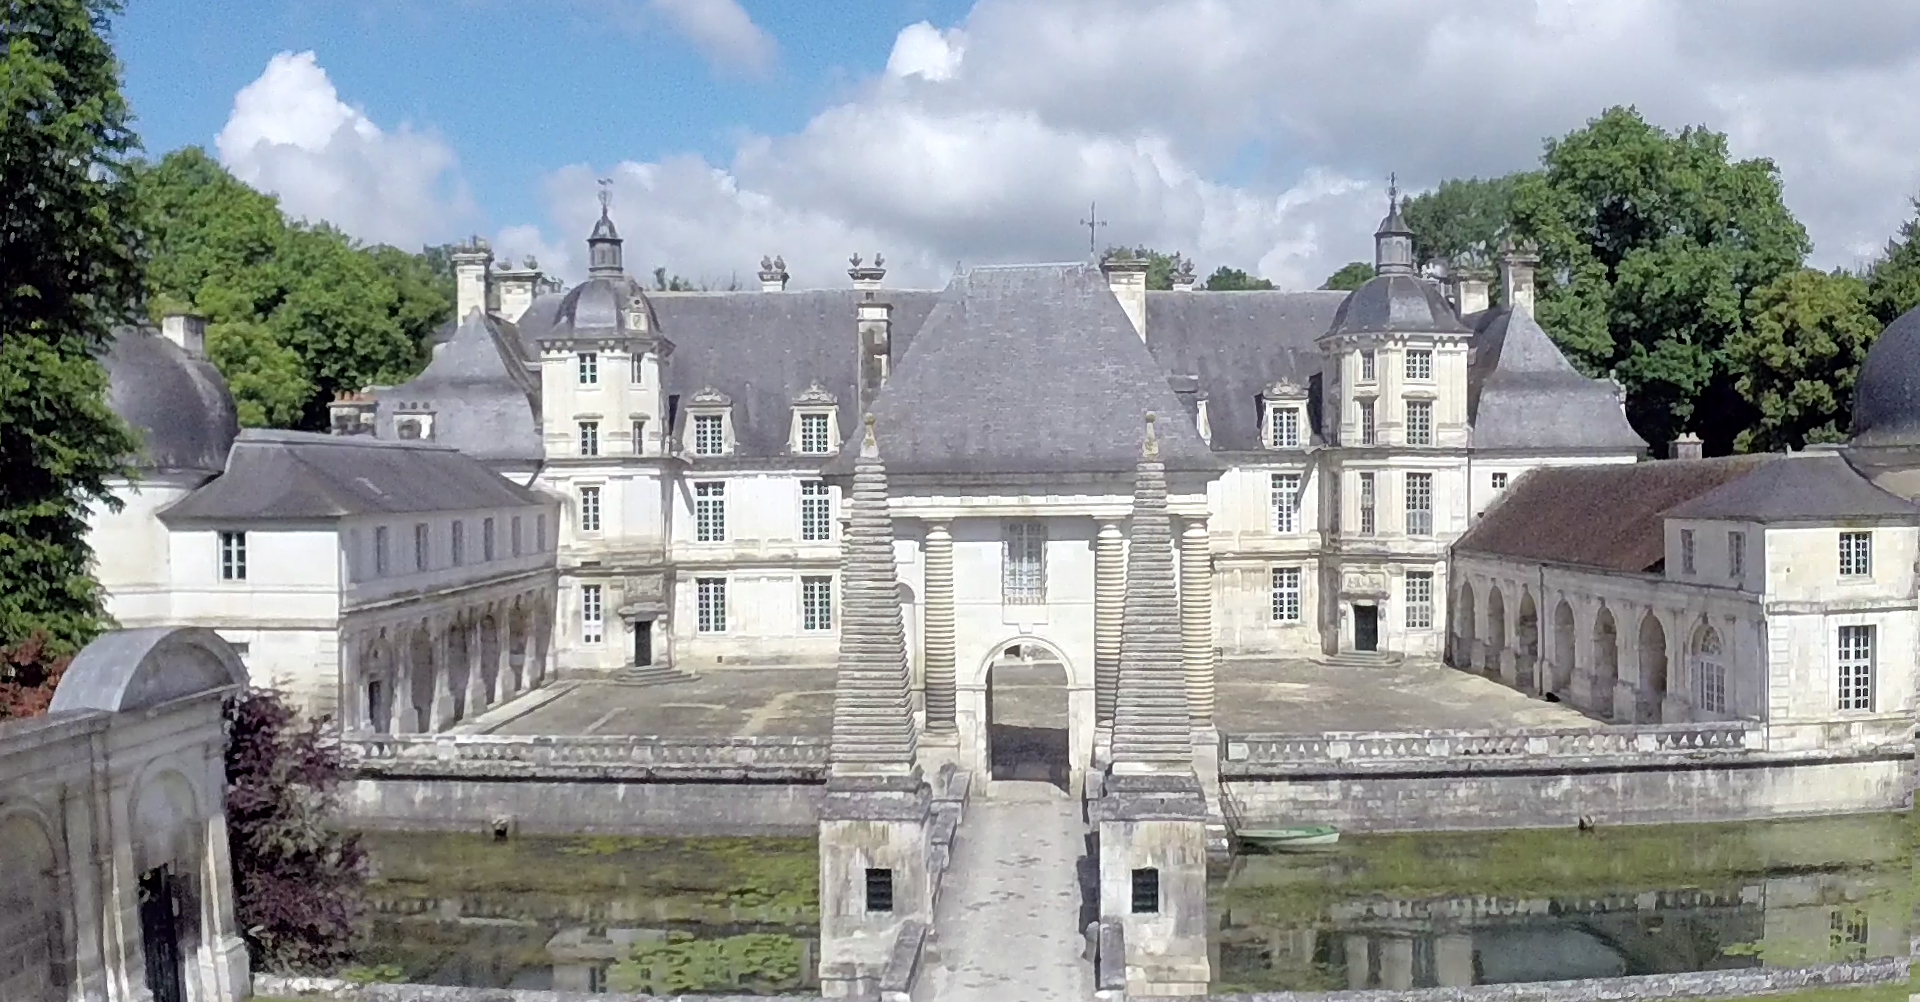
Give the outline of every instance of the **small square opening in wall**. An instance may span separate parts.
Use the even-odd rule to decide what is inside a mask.
[[[1160,895],[1159,876],[1157,868],[1137,868],[1132,870],[1131,879],[1131,913],[1136,914],[1157,914],[1160,910]]]
[[[893,870],[889,868],[870,868],[865,870],[865,893],[866,911],[870,913],[889,913],[893,911],[894,886]]]

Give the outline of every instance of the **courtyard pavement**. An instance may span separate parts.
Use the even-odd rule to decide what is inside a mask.
[[[1217,721],[1227,732],[1297,733],[1507,727],[1603,726],[1567,706],[1531,698],[1494,681],[1427,661],[1380,667],[1333,668],[1302,660],[1229,660],[1217,676]],[[635,686],[593,681],[558,683],[561,693],[537,692],[490,713],[475,729],[502,734],[563,734],[711,736],[825,736],[830,733],[834,677],[832,668],[741,668],[712,669],[690,680],[663,685]],[[1038,729],[1065,728],[1064,672],[1055,664],[1010,662],[994,670],[994,720],[1001,728]]]

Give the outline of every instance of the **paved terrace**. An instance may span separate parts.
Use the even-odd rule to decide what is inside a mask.
[[[1218,725],[1227,732],[1252,733],[1595,726],[1599,723],[1566,706],[1532,699],[1496,682],[1430,662],[1411,662],[1392,667],[1332,668],[1304,660],[1252,661],[1226,661],[1217,679]],[[561,683],[548,690],[538,690],[460,729],[500,734],[655,735],[683,737],[770,736],[827,736],[830,731],[834,673],[831,668],[731,668],[710,670],[689,681],[653,686],[631,686],[602,682]],[[1065,728],[1064,673],[1056,666],[1037,663],[1030,667],[1013,663],[995,670],[995,718],[997,724],[1028,728]]]

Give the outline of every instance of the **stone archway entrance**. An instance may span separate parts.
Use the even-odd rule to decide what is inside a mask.
[[[999,645],[991,655],[986,671],[986,757],[991,780],[1043,780],[1068,791],[1072,785],[1072,729],[1069,702],[1069,672],[1064,658],[1048,644],[1028,638]]]

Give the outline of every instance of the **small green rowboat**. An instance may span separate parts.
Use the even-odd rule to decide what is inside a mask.
[[[1336,844],[1339,838],[1339,828],[1329,825],[1307,825],[1240,829],[1236,834],[1241,843],[1272,851],[1291,851],[1303,849],[1322,848]]]

